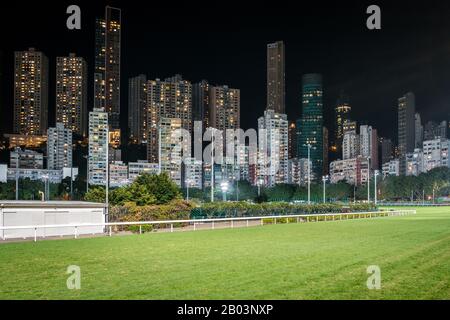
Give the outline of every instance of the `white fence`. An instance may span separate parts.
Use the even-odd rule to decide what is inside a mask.
[[[180,220],[150,221],[124,222],[98,223],[59,224],[49,225],[38,225],[20,226],[0,227],[0,230],[34,230],[34,240],[36,243],[39,233],[37,232],[43,228],[45,233],[45,229],[60,228],[71,228],[74,238],[78,238],[81,228],[101,227],[111,237],[113,232],[112,227],[125,226],[139,226],[139,233],[142,233],[142,227],[148,225],[154,226],[159,225],[170,226],[170,232],[174,232],[174,224],[185,224],[192,225],[194,231],[197,230],[197,225],[211,223],[211,229],[214,229],[217,223],[229,222],[231,228],[235,227],[235,222],[244,222],[248,228],[250,221],[260,221],[260,225],[267,223],[276,224],[278,220],[282,220],[289,224],[292,220],[297,223],[302,222],[332,221],[354,219],[383,217],[402,216],[416,214],[416,210],[401,210],[389,211],[360,212],[344,213],[312,214],[286,215],[270,216],[248,217],[228,218],[206,219]],[[11,238],[3,236],[3,241]]]

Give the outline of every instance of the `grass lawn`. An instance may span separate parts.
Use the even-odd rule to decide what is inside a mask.
[[[358,220],[296,224],[281,224],[246,228],[109,237],[0,244],[0,299],[450,299],[450,207],[435,208],[419,208],[416,216],[393,217]],[[81,269],[81,290],[66,289],[67,269],[68,265],[78,265]],[[378,265],[381,269],[381,290],[367,290],[366,281],[369,276],[366,272],[368,265]]]

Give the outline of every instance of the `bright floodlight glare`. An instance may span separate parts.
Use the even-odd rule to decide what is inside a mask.
[[[227,181],[223,181],[221,184],[221,188],[223,192],[226,192],[228,189],[228,183]]]

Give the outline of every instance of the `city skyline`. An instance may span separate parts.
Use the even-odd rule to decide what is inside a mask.
[[[241,125],[244,129],[257,127],[257,117],[262,116],[266,106],[266,49],[268,44],[278,41],[284,41],[286,56],[286,112],[290,121],[301,117],[301,75],[311,72],[322,73],[324,81],[324,122],[331,135],[334,131],[334,119],[333,112],[339,92],[343,91],[349,96],[352,109],[351,118],[359,123],[367,123],[378,129],[379,135],[396,140],[396,104],[398,98],[410,90],[416,94],[416,111],[421,113],[423,123],[429,120],[448,120],[448,107],[450,99],[442,88],[450,81],[435,65],[440,61],[442,66],[450,65],[450,54],[444,59],[443,54],[449,48],[439,48],[433,57],[421,54],[424,49],[414,51],[398,50],[406,47],[404,38],[396,38],[400,42],[391,48],[394,58],[385,65],[379,63],[386,59],[388,44],[403,31],[398,26],[392,29],[391,20],[396,10],[383,9],[383,29],[377,33],[370,33],[362,22],[358,28],[353,12],[360,8],[361,21],[365,18],[364,5],[360,4],[354,8],[338,8],[337,14],[346,9],[351,18],[336,31],[326,30],[334,36],[343,31],[349,31],[348,39],[343,36],[343,44],[328,41],[331,36],[324,33],[326,28],[311,24],[321,39],[314,40],[307,36],[294,36],[300,30],[298,24],[288,28],[288,22],[278,23],[274,32],[263,28],[256,32],[249,24],[250,20],[262,24],[255,16],[246,21],[239,15],[235,24],[228,29],[222,27],[213,31],[223,35],[234,36],[242,48],[238,54],[227,49],[220,53],[216,50],[222,45],[208,41],[200,47],[195,39],[188,47],[186,35],[171,28],[163,31],[157,29],[149,33],[157,50],[144,42],[136,48],[137,29],[146,27],[144,22],[137,23],[140,14],[137,9],[126,4],[118,4],[123,13],[122,60],[121,91],[121,128],[127,128],[127,79],[144,73],[148,79],[164,78],[178,73],[194,84],[205,78],[212,85],[226,85],[241,90]],[[27,28],[23,25],[18,28],[18,34],[3,52],[3,83],[5,84],[3,110],[6,119],[11,118],[11,89],[9,85],[11,76],[11,52],[25,49],[32,46],[48,56],[50,73],[49,94],[49,126],[54,125],[54,64],[57,56],[67,56],[71,51],[86,59],[88,66],[88,110],[92,110],[95,33],[95,20],[105,14],[105,3],[94,7],[81,3],[82,14],[82,31],[68,31],[63,23],[57,32],[63,34],[62,43],[69,42],[66,47],[62,44],[57,47],[39,33],[51,27],[49,22],[43,22],[31,32],[24,34]],[[429,21],[425,20],[413,30],[421,29],[423,34],[414,41],[426,43],[431,34],[434,39],[442,37],[446,24],[441,30],[433,29]],[[324,47],[338,46],[348,47],[344,55],[333,51],[331,58],[324,55]],[[335,21],[328,7],[319,17],[330,17],[329,24]],[[4,119],[4,133],[11,132],[10,121]],[[359,45],[347,42],[351,35],[362,41]],[[386,86],[395,79],[398,84],[386,93]],[[56,5],[51,12],[64,12],[63,5]],[[56,23],[60,20],[64,22],[67,15],[60,13]],[[361,72],[355,72],[363,61],[366,65]],[[412,21],[406,21],[405,27],[416,21],[417,16],[412,16]],[[363,72],[368,80],[358,83]],[[167,36],[179,40],[168,44]],[[407,61],[421,62],[405,67]],[[286,20],[292,23],[292,15],[286,14]],[[244,27],[240,34],[235,32],[238,27]],[[352,61],[356,52],[360,52],[356,61]],[[244,65],[250,72],[240,71]],[[315,48],[309,50],[313,44],[320,44]],[[179,57],[174,61],[168,62],[174,56]],[[363,90],[355,90],[359,86],[364,86]],[[24,20],[33,23],[33,18]],[[210,49],[202,50],[206,44]],[[419,73],[424,74],[421,82]],[[369,39],[359,39],[363,35]],[[79,48],[80,43],[87,44]],[[378,80],[373,84],[374,76]],[[437,7],[428,9],[436,11]],[[392,75],[383,77],[384,73]],[[378,45],[387,42],[383,47]]]

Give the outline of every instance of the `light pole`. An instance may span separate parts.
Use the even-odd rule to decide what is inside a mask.
[[[86,160],[86,194],[89,190],[89,155],[85,155],[87,156],[83,156]]]
[[[18,191],[19,183],[19,165],[20,155],[18,151],[16,151],[17,155],[16,164],[16,188],[15,192],[16,196],[16,201],[18,200],[19,196],[19,189]]]
[[[323,185],[323,203],[326,203],[326,182],[328,181],[329,177],[330,176],[326,175],[322,177]]]
[[[186,182],[187,193],[186,196],[186,201],[189,201],[189,192],[190,180],[189,178]]]
[[[42,175],[43,180],[44,178],[44,188],[45,192],[44,193],[46,202],[47,201],[49,200],[49,196],[48,192],[49,194],[48,182],[49,176],[48,174],[44,174],[45,175]]]
[[[368,175],[367,192],[367,202],[370,203],[370,157],[371,156],[367,157],[368,163]]]
[[[226,197],[226,193],[228,189],[228,182],[226,181],[222,181],[221,184],[221,188],[223,197],[223,201],[225,202],[227,201]]]
[[[374,196],[374,202],[376,207],[377,203],[377,177],[379,174],[379,170],[375,170],[374,173],[374,185],[375,183],[374,187],[375,191]]]
[[[311,202],[310,198],[311,194],[310,184],[311,182],[311,167],[310,154],[311,144],[308,143],[307,145],[308,149],[308,183],[308,204],[312,203]]]
[[[257,182],[258,190],[258,197],[262,196],[261,195],[261,187],[263,183],[263,181],[260,177]]]
[[[106,192],[105,193],[106,213],[107,223],[109,220],[109,126],[107,123],[106,128],[106,137],[107,141],[106,146],[106,175],[105,188]]]
[[[216,129],[212,128],[210,129],[212,130],[211,137],[211,192],[210,196],[211,198],[211,202],[214,202],[214,130]]]

